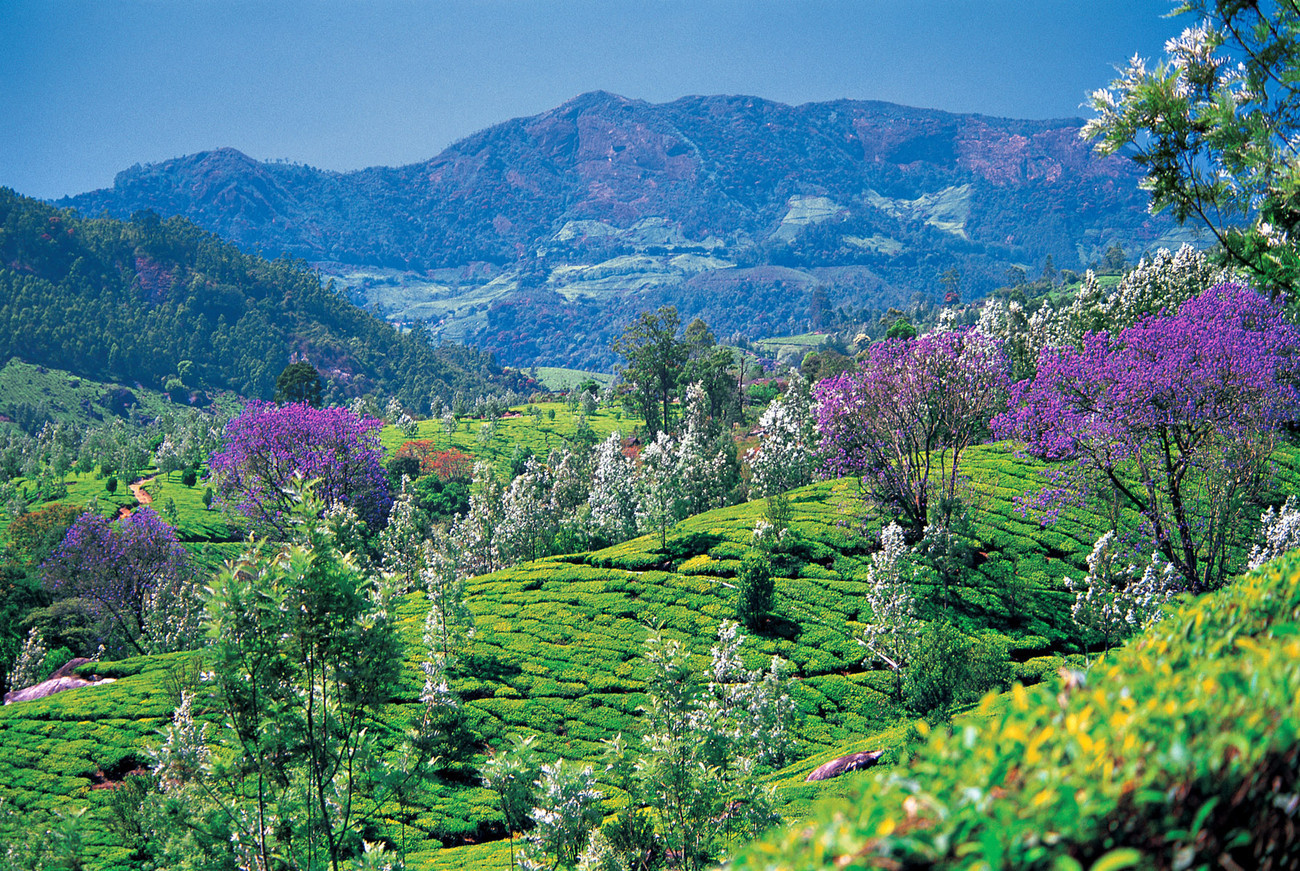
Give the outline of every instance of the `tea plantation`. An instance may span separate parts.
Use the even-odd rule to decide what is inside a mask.
[[[802,825],[750,846],[730,866],[737,869],[906,867],[911,868],[1294,868],[1300,860],[1295,833],[1297,755],[1300,744],[1300,555],[1292,552],[1215,593],[1182,607],[1121,649],[1108,653],[1088,674],[1076,673],[1067,681],[985,698],[978,716],[932,734],[904,768],[858,777],[850,794],[818,807]]]
[[[735,615],[734,578],[767,505],[757,502],[698,515],[671,527],[663,544],[654,535],[599,551],[545,559],[469,580],[466,593],[478,630],[452,678],[466,709],[470,738],[461,759],[448,758],[426,787],[381,810],[387,831],[412,868],[509,867],[503,821],[495,796],[478,785],[477,771],[486,754],[513,734],[536,734],[543,754],[599,763],[603,742],[621,733],[633,737],[647,671],[640,658],[648,625],[659,625],[694,648],[702,671],[719,622]],[[893,673],[872,668],[855,640],[879,520],[864,519],[854,482],[823,482],[791,493],[787,544],[775,555],[776,603],[771,616],[742,648],[749,668],[760,668],[776,653],[795,667],[800,761],[773,775],[787,818],[805,816],[819,797],[858,795],[863,775],[809,786],[801,781],[814,766],[849,751],[883,748],[892,762],[919,733],[895,699]],[[89,807],[79,826],[90,868],[131,868],[130,814],[114,802],[114,782],[149,762],[149,752],[184,688],[198,682],[202,653],[141,658],[84,667],[117,681],[0,709],[0,814],[31,821],[44,812]],[[1014,499],[1043,485],[1037,464],[997,444],[970,449],[965,468],[969,476],[974,566],[949,588],[936,583],[923,590],[923,615],[997,641],[1017,679],[1030,686],[1083,658],[1063,578],[1086,573],[1085,557],[1107,522],[1098,515],[1075,510],[1047,529],[1016,511]],[[1263,613],[1275,605],[1262,588],[1238,606],[1230,589],[1149,637],[1141,653],[1110,657],[1095,674],[1102,683],[1124,662],[1169,673],[1166,653],[1201,662],[1173,646],[1172,627],[1228,624],[1209,604]],[[401,600],[398,611],[407,647],[407,666],[395,701],[376,729],[397,734],[418,718],[424,598],[418,592]],[[842,858],[881,836],[887,817],[903,832],[910,824],[872,805],[844,821],[818,811]],[[1016,690],[965,716],[975,729],[1005,729],[1044,710],[1050,694]],[[795,834],[750,852],[749,867],[808,865],[831,859]],[[221,538],[225,533],[182,486],[159,479],[151,487],[155,500],[172,495],[184,521],[211,523],[202,537]],[[1279,492],[1300,492],[1300,451],[1279,451],[1275,472]],[[1087,715],[1093,719],[1135,714],[1113,699]],[[933,738],[926,754],[946,753],[968,739],[964,726],[949,744]],[[1045,788],[1025,770],[1017,782],[1032,802]],[[613,416],[603,412],[590,420],[598,434],[617,427]],[[1289,595],[1296,595],[1300,563],[1291,564]],[[620,806],[616,787],[604,784],[610,810]],[[1058,809],[1065,793],[1054,786],[1045,802]],[[458,430],[452,440],[468,449],[474,436]],[[419,436],[447,439],[428,421]],[[383,435],[390,449],[402,440],[391,428]],[[512,432],[512,418],[500,421],[497,436]],[[1141,759],[1140,751],[1124,745],[1123,759]],[[518,429],[532,431],[534,421],[523,418]],[[1244,590],[1265,584],[1258,573]],[[1005,766],[988,777],[1009,779]]]

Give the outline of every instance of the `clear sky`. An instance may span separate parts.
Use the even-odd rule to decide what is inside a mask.
[[[543,112],[583,92],[600,89],[656,103],[694,94],[748,94],[794,104],[843,98],[885,100],[917,106],[1022,118],[1082,117],[1086,93],[1109,82],[1117,66],[1136,53],[1152,59],[1189,20],[1167,20],[1168,0],[565,0],[0,0],[0,183],[26,195],[50,198],[108,186],[121,168],[229,145],[260,159],[285,159],[338,170],[423,161],[464,136],[506,119]]]

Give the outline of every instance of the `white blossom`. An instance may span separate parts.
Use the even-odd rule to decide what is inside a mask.
[[[760,418],[759,423],[764,433],[760,444],[748,452],[747,457],[752,472],[751,495],[758,497],[773,496],[812,482],[815,465],[815,422],[808,383],[797,373],[788,382],[785,393],[773,400]]]
[[[1261,517],[1260,542],[1253,547],[1248,560],[1248,568],[1252,570],[1277,557],[1300,546],[1300,508],[1297,504],[1295,495],[1290,495],[1280,510],[1269,507]]]
[[[871,613],[870,621],[856,637],[857,643],[882,660],[892,670],[899,674],[907,664],[913,645],[921,630],[921,622],[916,615],[915,597],[903,558],[908,551],[902,528],[894,521],[881,531],[882,549],[872,556],[872,563],[868,570],[868,589],[865,599]]]
[[[622,453],[622,434],[615,430],[596,448],[590,489],[588,499],[591,523],[599,533],[615,543],[635,537],[637,530],[637,500],[634,462]]]

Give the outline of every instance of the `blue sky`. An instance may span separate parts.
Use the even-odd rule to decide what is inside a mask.
[[[601,89],[658,103],[691,94],[743,93],[790,103],[846,98],[877,99],[946,110],[1030,118],[1082,117],[1084,97],[1135,52],[1152,59],[1188,21],[1166,19],[1169,0],[826,0],[435,0],[0,0],[0,184],[35,197],[55,197],[110,185],[120,169],[220,146],[232,146],[260,159],[287,159],[336,170],[410,163],[431,157],[456,140],[507,118],[539,113],[585,91]]]

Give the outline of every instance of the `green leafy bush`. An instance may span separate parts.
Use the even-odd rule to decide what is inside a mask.
[[[775,588],[770,561],[765,554],[755,552],[746,555],[741,562],[740,569],[736,577],[736,619],[749,629],[755,631],[759,629],[772,609],[775,595]]]

